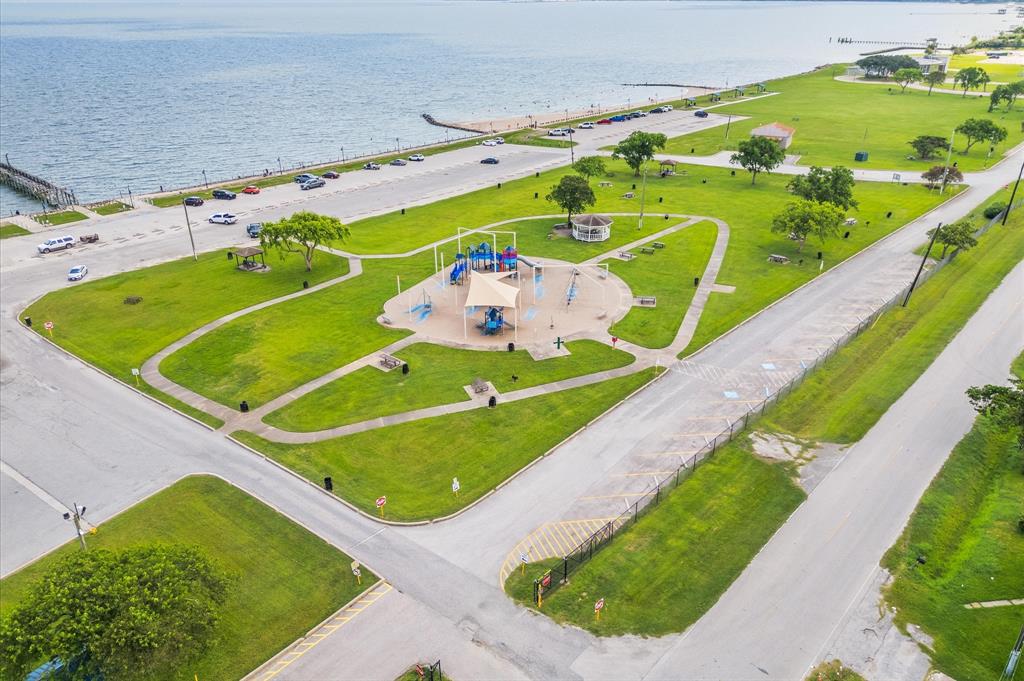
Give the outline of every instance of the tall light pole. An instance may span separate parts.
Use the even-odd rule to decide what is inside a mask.
[[[283,169],[282,162],[280,157],[277,158],[277,159],[279,167],[279,174],[283,174]]]
[[[400,152],[401,147],[400,146],[400,140],[397,136],[396,139],[396,152]]]
[[[187,228],[189,236],[194,259],[194,260],[198,260],[195,247],[194,239],[191,228],[187,207],[186,199],[182,198],[182,203],[185,214]]]
[[[643,174],[641,195],[640,208],[640,213],[637,230],[642,232],[646,189],[647,167],[647,161],[645,161],[643,167]]]
[[[203,169],[202,174],[203,174],[205,187],[208,189],[209,187],[206,171],[204,170]]]
[[[81,519],[83,518],[87,508],[83,505],[80,509],[75,502],[73,505],[74,513],[68,512],[63,513],[63,518],[70,521],[74,524],[81,547],[83,551],[87,548],[81,524]]]
[[[574,155],[573,130],[570,126],[568,135],[569,137],[569,144],[571,160],[571,164],[575,164]]]
[[[345,158],[344,146],[343,148],[343,145],[340,149],[341,157],[341,161],[344,162]]]
[[[940,195],[944,195],[947,182],[952,150],[955,138],[955,129],[951,134],[950,142],[947,151],[947,157],[944,169],[942,183],[940,191]]]

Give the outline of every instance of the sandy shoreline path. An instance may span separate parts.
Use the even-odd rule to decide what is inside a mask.
[[[598,115],[604,113],[657,105],[663,102],[675,102],[684,97],[697,97],[722,90],[722,88],[700,87],[693,86],[679,89],[673,96],[656,99],[651,97],[604,107],[591,107],[573,110],[550,111],[534,115],[528,114],[510,117],[451,123],[450,125],[465,129],[467,128],[489,133],[515,130],[536,125],[540,127],[569,120]]]

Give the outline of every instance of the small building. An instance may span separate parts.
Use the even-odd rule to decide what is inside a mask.
[[[765,137],[773,140],[778,143],[781,148],[786,149],[790,147],[795,133],[795,129],[777,122],[773,122],[753,129],[751,132],[751,137]]]
[[[949,57],[941,57],[932,55],[930,56],[916,56],[912,57],[917,64],[922,73],[926,75],[932,72],[946,72],[948,67]]]
[[[610,227],[613,221],[609,217],[593,214],[582,214],[571,217],[572,235],[574,239],[585,242],[596,242],[605,241],[610,238]]]
[[[249,271],[268,270],[264,258],[264,252],[260,247],[244,246],[232,248],[228,252],[228,259],[234,259],[237,268],[244,271]]]

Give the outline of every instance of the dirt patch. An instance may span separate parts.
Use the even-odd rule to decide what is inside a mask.
[[[754,452],[758,456],[768,460],[786,462],[794,465],[798,478],[798,483],[809,494],[841,460],[845,454],[847,447],[833,443],[810,443],[788,435],[762,432],[753,432],[750,437]]]

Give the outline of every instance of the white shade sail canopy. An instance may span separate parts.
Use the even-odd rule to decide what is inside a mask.
[[[500,280],[509,276],[510,272],[489,273],[473,272],[469,280],[470,286],[465,304],[465,308],[476,307],[516,307],[519,289]]]

